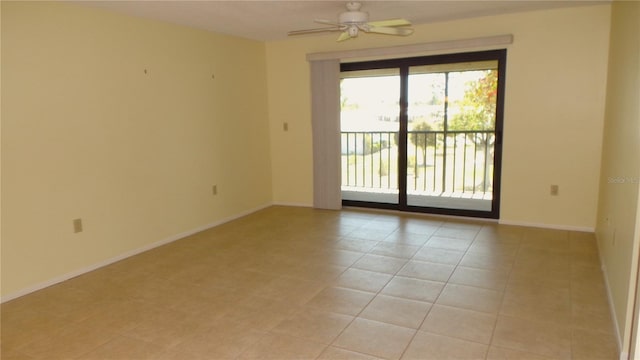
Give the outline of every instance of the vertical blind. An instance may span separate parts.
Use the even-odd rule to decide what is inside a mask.
[[[340,111],[339,107],[340,87],[339,75],[340,71],[340,61],[336,59],[310,61],[311,71],[312,119],[313,163],[313,177],[314,199],[313,205],[315,208],[336,210],[341,208],[340,139]]]

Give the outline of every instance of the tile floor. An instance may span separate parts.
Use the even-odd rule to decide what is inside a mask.
[[[286,207],[271,207],[246,217],[153,250],[12,301],[2,304],[2,359],[401,359],[616,359],[616,345],[593,234],[515,227],[348,209],[338,212]]]

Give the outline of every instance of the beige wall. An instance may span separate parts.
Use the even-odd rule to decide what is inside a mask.
[[[622,338],[623,352],[628,350],[638,257],[638,246],[640,242],[639,219],[637,212],[640,183],[640,2],[613,2],[611,24],[611,40],[605,121],[597,228],[597,235],[601,257],[605,269],[619,334]]]
[[[271,203],[271,181],[268,132],[265,45],[261,43],[62,3],[14,3],[2,1],[2,296],[9,295],[135,250],[261,207]],[[73,234],[71,221],[76,218],[83,218],[85,232]],[[212,196],[212,184],[217,184],[218,196]]]
[[[312,201],[312,169],[309,68],[304,56],[308,53],[387,46],[508,34],[514,34],[514,43],[508,47],[502,199],[502,222],[528,224],[591,230],[595,227],[605,93],[610,13],[609,5],[583,7],[478,18],[416,26],[415,34],[406,38],[364,35],[356,39],[337,44],[333,39],[338,35],[308,36],[267,43],[268,78],[274,201],[279,203],[311,205]],[[560,185],[560,197],[551,197],[548,191],[551,184]],[[282,122],[289,123],[289,132],[283,132]]]

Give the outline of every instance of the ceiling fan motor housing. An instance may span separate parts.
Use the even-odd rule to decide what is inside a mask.
[[[339,15],[339,21],[337,21],[341,24],[353,24],[366,23],[368,20],[368,13],[359,11],[346,11],[348,12],[344,12]]]

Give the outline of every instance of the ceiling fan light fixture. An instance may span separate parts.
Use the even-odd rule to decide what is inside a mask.
[[[348,28],[347,32],[348,31],[350,37],[357,37],[358,35],[359,30],[357,26],[353,25],[352,25]]]

